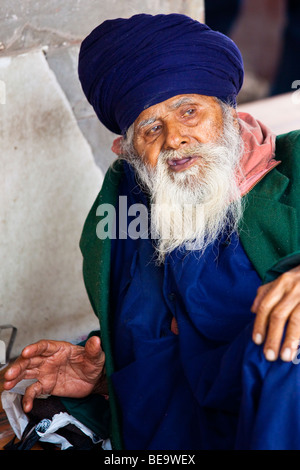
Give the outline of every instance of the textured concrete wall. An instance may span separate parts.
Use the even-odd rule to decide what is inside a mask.
[[[97,120],[92,109],[83,95],[77,76],[77,65],[80,42],[92,29],[106,19],[116,17],[126,17],[139,13],[169,13],[174,12],[183,13],[200,20],[204,21],[204,0],[130,0],[126,1],[122,0],[68,0],[64,2],[60,0],[47,1],[21,0],[7,0],[0,12],[0,56],[8,56],[31,51],[35,49],[42,49],[45,55],[49,66],[54,72],[60,86],[66,95],[71,105],[79,126],[90,145],[97,165],[105,172],[110,163],[113,156],[109,150],[114,136],[104,128]]]
[[[127,17],[137,13],[164,13],[179,12],[203,20],[203,0],[81,0],[6,0],[2,0],[0,14],[1,34],[0,41],[5,49],[11,51],[18,51],[25,48],[39,47],[43,44],[50,45],[65,45],[79,41],[90,32],[93,28],[106,19],[117,17]]]
[[[110,149],[114,136],[102,127],[83,95],[77,77],[77,61],[80,42],[95,26],[106,19],[121,16],[126,17],[138,13],[160,13],[181,12],[203,21],[203,0],[42,0],[2,0],[0,12],[0,149],[1,168],[0,179],[0,224],[1,228],[0,251],[1,266],[0,275],[0,325],[11,323],[19,329],[13,351],[14,356],[27,344],[43,337],[74,340],[98,326],[85,293],[81,273],[81,256],[78,245],[83,223],[89,209],[101,186],[104,172],[114,157]]]
[[[78,245],[80,230],[87,212],[94,199],[102,180],[102,173],[95,163],[89,146],[80,131],[69,104],[57,83],[55,76],[50,70],[42,52],[38,51],[7,58],[0,58],[0,74],[6,85],[6,104],[1,106],[0,122],[1,134],[0,212],[1,232],[1,269],[0,273],[1,297],[0,324],[12,323],[20,330],[17,339],[19,345],[40,337],[66,336],[70,339],[76,337],[84,326],[84,332],[95,324],[93,316],[87,314],[90,309],[81,280],[80,255]],[[83,325],[81,320],[86,316]]]

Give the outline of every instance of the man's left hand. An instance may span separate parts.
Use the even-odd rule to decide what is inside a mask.
[[[291,361],[295,357],[299,345],[300,331],[300,266],[281,275],[274,281],[264,285],[259,288],[251,310],[256,316],[253,331],[253,340],[257,345],[265,342],[264,347],[264,353],[267,360],[273,361],[277,359],[279,354],[282,360],[287,361]],[[285,336],[281,347],[282,339],[286,325]]]

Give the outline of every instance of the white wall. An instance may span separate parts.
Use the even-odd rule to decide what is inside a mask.
[[[98,326],[85,292],[81,274],[81,256],[78,244],[85,217],[101,186],[104,172],[114,157],[110,149],[114,136],[102,127],[83,95],[77,77],[77,60],[80,42],[96,25],[108,18],[130,16],[136,13],[161,13],[182,12],[203,21],[203,0],[77,0],[46,0],[42,1],[24,0],[2,0],[0,19],[0,155],[1,162],[0,185],[0,225],[1,229],[0,250],[0,325],[11,323],[19,329],[12,353],[16,356],[24,346],[43,337],[58,339],[75,340]]]

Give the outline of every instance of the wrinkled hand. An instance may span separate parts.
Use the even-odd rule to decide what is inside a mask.
[[[262,344],[265,340],[264,349],[264,354],[268,360],[273,361],[277,359],[280,351],[280,356],[283,361],[291,361],[296,355],[299,343],[300,333],[300,266],[281,275],[274,281],[260,287],[251,309],[256,315],[253,332],[253,341],[257,344]],[[284,331],[285,325],[287,325],[284,339],[281,348],[280,347]]]
[[[81,398],[88,395],[93,391],[98,382],[104,367],[105,360],[105,356],[101,346],[100,340],[97,336],[93,336],[86,342],[85,347],[78,346],[67,342],[59,341],[43,340],[25,347],[20,356],[10,368],[6,372],[4,376],[5,380],[4,389],[9,390],[14,387],[17,383],[24,379],[36,379],[37,381],[29,386],[26,390],[23,399],[23,407],[25,412],[29,412],[32,408],[34,398],[44,394],[50,394],[58,396]]]

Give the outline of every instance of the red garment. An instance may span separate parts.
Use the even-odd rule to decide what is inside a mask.
[[[275,143],[276,135],[266,126],[251,116],[250,114],[242,112],[238,114],[240,124],[241,134],[244,144],[244,152],[241,161],[241,167],[243,174],[243,179],[238,183],[241,191],[241,195],[244,195],[251,190],[253,186],[261,180],[263,176],[280,163],[274,159],[275,151]]]

